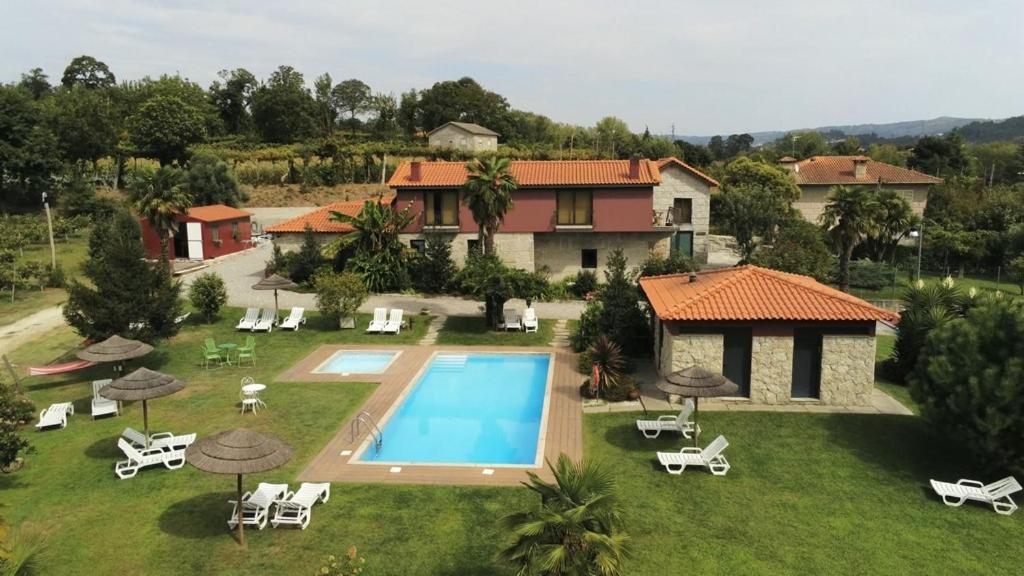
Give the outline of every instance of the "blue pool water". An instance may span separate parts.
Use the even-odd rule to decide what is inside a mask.
[[[528,465],[535,463],[549,368],[550,356],[545,354],[473,354],[461,355],[443,354],[435,357],[410,392],[384,425],[382,449],[378,452],[371,443],[362,454],[359,460],[371,462]]]
[[[349,373],[360,374],[367,374],[380,373],[386,370],[398,352],[394,351],[339,351],[317,368],[316,373],[332,373],[345,374]]]

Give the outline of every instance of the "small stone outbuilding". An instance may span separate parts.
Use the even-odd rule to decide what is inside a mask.
[[[428,143],[430,147],[444,147],[473,152],[492,152],[497,150],[499,134],[485,127],[472,123],[451,121],[438,127],[428,133]]]
[[[739,396],[759,404],[787,404],[802,403],[835,406],[871,406],[874,383],[875,331],[877,321],[896,322],[899,316],[806,277],[749,265],[697,273],[642,278],[639,282],[655,313],[655,361],[662,376],[695,364],[722,373],[740,386]]]

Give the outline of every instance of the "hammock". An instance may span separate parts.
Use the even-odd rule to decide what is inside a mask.
[[[95,365],[96,363],[92,361],[82,360],[75,361],[62,364],[56,364],[47,366],[33,367],[28,367],[29,376],[40,375],[48,375],[57,374],[75,371]]]

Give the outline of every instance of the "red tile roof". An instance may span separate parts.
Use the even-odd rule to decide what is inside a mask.
[[[314,232],[323,233],[345,233],[354,230],[349,224],[338,222],[331,220],[332,212],[339,212],[351,216],[357,215],[364,206],[365,200],[354,200],[329,204],[297,217],[279,223],[266,229],[270,233],[300,233],[305,231],[307,224],[311,227]],[[387,204],[391,202],[391,197],[381,198],[382,203]]]
[[[688,274],[681,274],[640,278],[640,284],[659,318],[663,320],[694,321],[883,321],[896,322],[899,316],[874,306],[860,299],[822,284],[809,277],[786,273],[750,265],[741,266],[698,273],[696,282],[690,282]]]
[[[916,171],[873,160],[865,156],[815,156],[795,163],[794,177],[798,185],[813,185],[874,184],[880,181],[884,184],[939,184],[943,180]],[[866,169],[864,178],[856,178],[854,170],[855,160],[866,161]]]
[[[705,182],[710,186],[716,187],[720,186],[719,182],[696,168],[675,157],[669,157],[658,160],[657,164],[660,170],[662,170],[669,165],[676,165],[701,180]]]
[[[639,178],[629,178],[630,160],[521,161],[511,161],[510,169],[520,187],[579,186],[652,186],[661,183],[657,163],[643,158],[640,162]],[[411,180],[411,162],[403,162],[389,180],[388,185],[393,188],[418,187],[462,187],[467,177],[465,162],[452,162],[420,162],[421,175],[418,180]]]
[[[252,214],[246,211],[220,204],[215,205],[201,206],[190,208],[187,213],[188,218],[205,222],[215,222],[250,217]]]

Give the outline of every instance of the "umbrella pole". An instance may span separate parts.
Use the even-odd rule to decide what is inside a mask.
[[[275,304],[275,317],[278,313],[279,308],[278,299],[278,292],[275,288],[274,292]]]
[[[238,526],[239,542],[242,547],[245,547],[244,526],[244,508],[242,500],[243,493],[242,490],[242,474],[237,474],[237,504]]]
[[[698,421],[697,414],[698,416],[699,397],[694,397],[694,411],[693,415],[694,427],[694,432],[693,436],[694,440],[694,447],[699,447],[699,432]]]
[[[149,439],[148,416],[148,405],[146,400],[143,400],[142,402],[144,422],[144,428],[145,432],[144,445],[148,451],[149,445]]]

